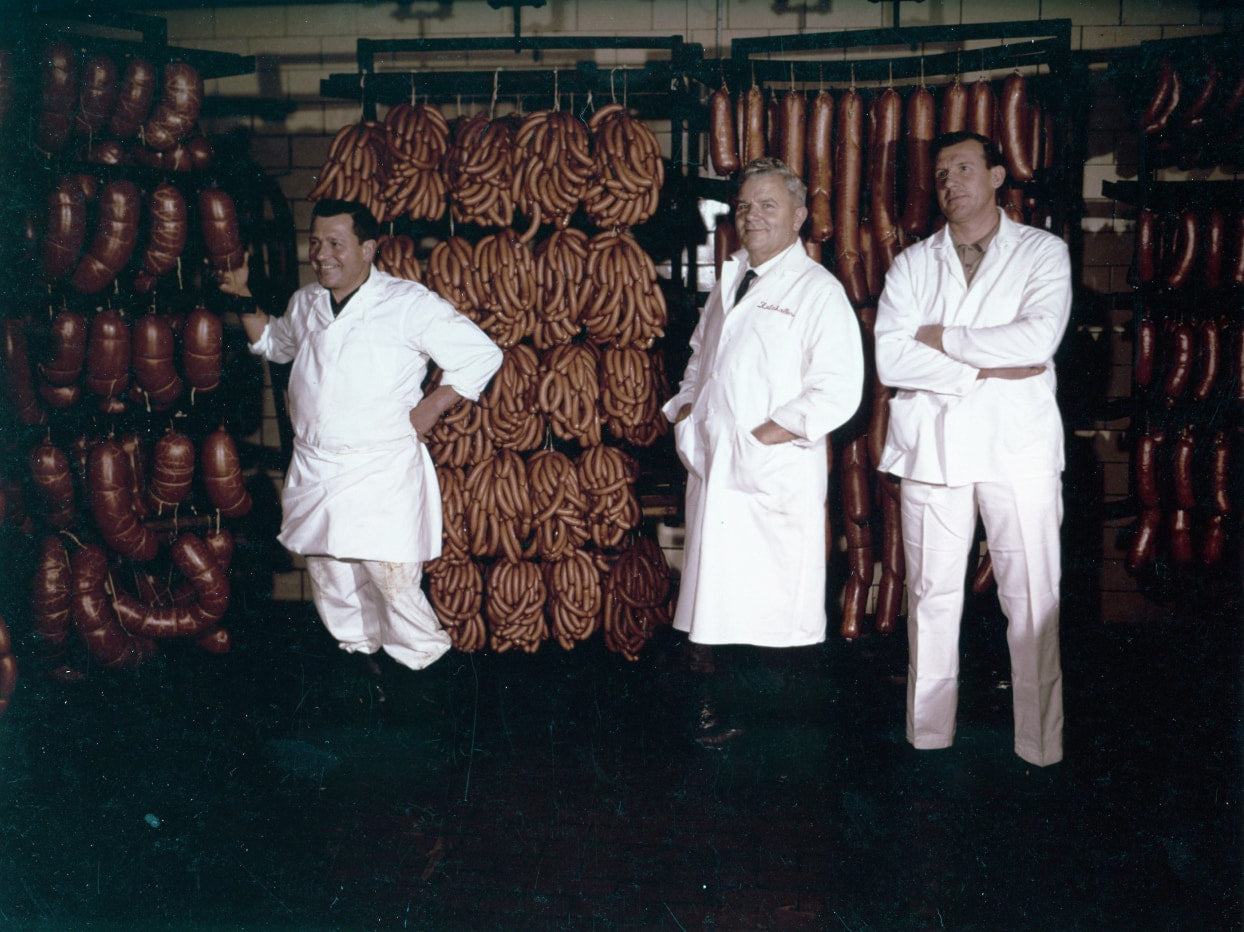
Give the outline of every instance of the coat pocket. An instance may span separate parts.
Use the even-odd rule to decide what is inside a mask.
[[[757,495],[769,506],[781,510],[784,503],[800,491],[800,463],[802,451],[788,443],[768,445],[761,443],[747,430],[734,435],[732,462],[727,485],[737,491]]]
[[[917,435],[916,419],[921,415],[918,410],[919,400],[912,392],[899,391],[890,399],[886,441],[887,446],[901,453],[907,453],[915,448]]]
[[[702,456],[696,428],[692,417],[688,416],[675,423],[673,427],[675,449],[680,460],[689,473],[699,478],[703,478],[703,467],[701,461]]]
[[[1014,455],[1047,449],[1062,443],[1063,425],[1056,403],[1043,399],[1034,403],[1014,407],[1003,422],[1003,439],[1006,450]]]
[[[1063,426],[1054,393],[1040,378],[1004,382],[998,386],[997,396],[992,398],[1004,448],[1010,454],[1030,454],[1062,444]]]

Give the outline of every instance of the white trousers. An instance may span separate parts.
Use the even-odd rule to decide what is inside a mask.
[[[307,556],[305,560],[315,605],[323,623],[342,649],[350,652],[373,653],[382,649],[400,663],[415,670],[426,668],[441,657],[451,647],[451,641],[421,589],[422,564],[338,559],[322,556]]]
[[[985,528],[1002,610],[1006,616],[1013,696],[1015,753],[1026,761],[1042,767],[1062,760],[1063,713],[1059,640],[1061,477],[1054,475],[1004,483],[990,482],[958,487],[928,484],[906,479],[901,480],[902,527],[907,568],[909,657],[906,739],[919,749],[945,748],[953,743],[958,696],[959,638],[969,552],[975,533],[978,511]]]

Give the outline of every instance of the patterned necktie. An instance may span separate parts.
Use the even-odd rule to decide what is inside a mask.
[[[734,304],[736,305],[740,302],[747,292],[753,280],[757,277],[757,273],[753,269],[748,269],[735,293]]]

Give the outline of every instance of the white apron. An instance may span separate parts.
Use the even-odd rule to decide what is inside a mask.
[[[293,362],[289,387],[290,415],[296,439],[282,499],[284,513],[279,541],[294,553],[397,563],[420,563],[439,556],[441,549],[441,506],[434,464],[409,423],[409,413],[420,401],[430,359],[442,369],[442,382],[474,401],[500,365],[502,353],[475,324],[421,284],[399,279],[374,269],[337,318],[332,315],[328,291],[316,284],[296,291],[283,317],[273,317],[250,351],[277,362]]]
[[[404,399],[395,390],[403,349],[388,343],[382,330],[365,328],[368,308],[351,306],[324,330],[308,332],[291,369],[289,392],[300,409],[292,415],[297,422],[310,425],[307,437],[360,437],[358,444],[329,439],[323,447],[302,439],[296,441],[282,499],[283,518],[279,541],[293,553],[394,562],[419,562],[439,556],[441,543],[441,506],[433,461],[409,424],[408,412],[418,399]],[[349,423],[348,431],[334,426]]]

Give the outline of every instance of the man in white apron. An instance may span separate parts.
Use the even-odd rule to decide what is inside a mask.
[[[377,221],[362,204],[324,199],[313,207],[308,256],[317,281],[296,291],[281,317],[270,317],[259,309],[240,315],[253,352],[280,363],[293,361],[288,390],[295,445],[282,496],[281,544],[304,557],[316,609],[342,650],[370,656],[381,650],[412,670],[426,668],[450,649],[450,640],[420,588],[422,564],[441,553],[441,504],[434,466],[423,441],[440,416],[462,398],[476,400],[500,365],[503,354],[475,324],[421,284],[390,276],[372,266],[379,234]],[[221,290],[245,299],[251,298],[245,269],[222,275]],[[431,359],[444,371],[438,388],[424,396],[421,388]]]
[[[734,220],[744,249],[726,262],[691,338],[692,353],[677,393],[663,409],[674,425],[676,451],[688,471],[684,561],[674,627],[686,633],[692,645],[749,645],[772,648],[792,648],[822,643],[826,634],[826,560],[827,434],[853,415],[861,399],[864,369],[860,328],[842,287],[824,266],[808,257],[798,234],[807,214],[805,185],[777,159],[760,159],[744,167]],[[737,733],[737,727],[705,717],[703,743]]]
[[[1059,636],[1061,484],[1063,428],[1055,396],[1054,354],[1069,322],[1072,291],[1066,243],[1047,232],[1013,222],[996,206],[995,193],[1007,175],[993,142],[975,134],[957,132],[934,140],[936,191],[947,225],[929,238],[902,250],[888,272],[875,329],[877,374],[884,385],[896,388],[880,470],[901,477],[902,524],[907,573],[909,653],[906,737],[917,750],[949,747],[955,734],[958,687],[958,644],[968,555],[979,514],[984,523],[1002,607],[1008,621],[1016,754],[1041,767],[1061,761],[1063,717]]]

